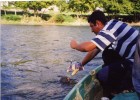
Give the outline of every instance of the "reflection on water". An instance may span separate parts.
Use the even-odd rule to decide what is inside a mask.
[[[68,67],[71,60],[81,61],[83,56],[85,56],[85,53],[83,53],[73,50],[69,47],[69,43],[72,37],[73,38],[74,38],[81,42],[82,41],[90,40],[93,36],[94,34],[90,32],[90,28],[86,26],[79,26],[74,27],[70,26],[30,26],[6,25],[2,25],[1,28],[2,33],[1,38],[2,36],[1,45],[1,69],[2,83],[1,81],[2,89],[2,100],[62,100],[64,97],[70,90],[73,86],[74,85],[65,85],[60,83],[59,81],[60,77],[57,76],[63,75],[67,76],[66,69]],[[71,77],[74,78],[78,81],[79,80],[95,66],[97,66],[101,64],[101,54],[99,54],[95,59],[85,66],[86,67],[84,71],[80,72],[75,76]]]

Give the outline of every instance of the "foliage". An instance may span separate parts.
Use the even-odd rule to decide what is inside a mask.
[[[84,2],[87,0],[70,0],[69,5],[69,9],[75,12],[85,12],[89,11],[89,7],[87,3]]]
[[[52,16],[49,14],[42,14],[41,18],[44,20],[48,21]]]
[[[119,13],[119,8],[120,10],[119,5],[115,0],[108,0],[110,1],[106,0],[101,0],[103,5],[103,7],[107,13],[113,14],[116,13],[114,14]]]
[[[57,23],[55,22],[60,23],[64,22],[64,15],[60,14],[55,14],[57,15],[53,15],[48,21],[50,23]]]
[[[27,11],[27,9],[29,5],[27,1],[19,1],[21,2],[16,1],[14,5],[17,7],[18,7],[24,10],[25,11]]]
[[[29,1],[29,7],[28,5],[29,9],[35,10],[34,11],[34,16],[37,16],[38,12],[38,10],[40,10],[46,6],[46,3],[45,2],[35,1]]]
[[[27,12],[28,6],[29,5],[27,1],[22,1],[20,2],[16,1],[14,5],[17,7],[21,8],[24,12],[24,15],[27,16],[28,10]]]
[[[56,16],[55,21],[57,22],[61,22],[60,23],[64,22],[64,15],[63,14],[59,14],[57,15]]]
[[[131,2],[128,0],[122,0],[122,9],[120,9],[120,13],[127,14],[131,14],[132,13],[134,8],[132,6],[132,2]]]
[[[134,8],[133,8],[132,4],[134,4],[129,0],[101,0],[103,5],[103,7],[106,11],[107,13],[112,14],[131,14],[132,13]]]
[[[59,23],[68,22],[73,22],[74,20],[74,18],[68,15],[61,14],[57,14],[57,15],[51,17],[49,21],[50,22],[55,22]]]
[[[133,12],[138,13],[140,13],[140,0],[130,0],[132,1],[132,5],[134,9]]]
[[[19,1],[21,2],[17,1],[16,1],[14,5],[17,7],[18,7],[24,10],[25,14],[26,13],[28,12],[27,8],[28,9],[34,10],[34,16],[38,16],[38,11],[42,9],[43,8],[45,8],[49,5],[51,5],[47,2],[43,1],[39,2],[41,1]]]
[[[120,13],[125,14],[130,14],[134,12],[140,12],[140,0],[69,0],[69,2],[66,2],[66,0],[52,0],[48,1],[19,1],[15,2],[14,6],[22,8],[25,12],[27,9],[28,8],[34,10],[34,14],[37,15],[37,11],[41,10],[42,8],[46,8],[51,5],[57,5],[59,7],[60,11],[61,12],[65,12],[70,11],[80,13],[85,13],[95,10],[97,7],[104,8],[104,9],[107,13],[114,14]]]
[[[69,10],[68,9],[69,4],[65,2],[67,1],[65,0],[56,0],[54,1],[50,1],[50,5],[51,4],[58,6],[61,13],[62,12]]]
[[[24,13],[24,14],[28,15],[30,14],[31,16],[31,13],[27,11],[33,10],[34,12],[34,16],[39,16],[46,20],[49,20],[47,19],[51,17],[49,17],[46,19],[46,17],[44,17],[44,12],[38,12],[43,8],[47,8],[52,5],[57,5],[55,6],[59,7],[60,13],[62,15],[56,15],[51,19],[55,20],[54,19],[59,22],[62,22],[67,19],[68,20],[72,20],[72,18],[68,16],[66,17],[64,14],[64,12],[67,12],[66,16],[67,15],[71,13],[71,12],[76,14],[78,18],[83,14],[88,14],[95,10],[97,7],[105,9],[104,10],[104,12],[114,16],[124,14],[135,15],[139,16],[140,12],[140,0],[48,0],[44,1],[14,1],[9,3],[11,4],[8,6],[3,5],[3,9],[5,13],[5,15],[7,14],[6,12],[11,6],[12,5],[14,5],[15,8],[18,8],[23,9]],[[62,14],[63,12],[63,16]]]
[[[22,17],[18,15],[4,15],[3,14],[2,19],[5,19],[9,21],[12,20],[13,21],[17,21],[21,20]]]
[[[64,21],[67,22],[73,22],[74,20],[75,19],[71,16],[67,15],[64,16]]]

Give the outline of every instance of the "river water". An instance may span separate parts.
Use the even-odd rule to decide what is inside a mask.
[[[70,75],[66,72],[67,67],[71,64],[70,63],[71,60],[80,61],[82,60],[86,53],[75,51],[77,50],[72,50],[69,45],[71,39],[73,38],[79,41],[80,42],[87,41],[93,38],[95,33],[91,33],[90,27],[86,26],[37,26],[15,25],[1,25],[1,81],[1,92],[2,100],[62,100],[66,95],[72,88],[74,85],[61,84],[59,81],[60,79],[61,78],[57,76],[63,75],[66,76]],[[101,52],[97,57],[87,64],[84,71],[80,71],[76,76],[70,77],[77,80],[78,81],[86,74],[92,69],[96,66],[102,64],[101,56]]]

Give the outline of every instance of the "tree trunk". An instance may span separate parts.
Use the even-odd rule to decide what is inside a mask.
[[[43,12],[41,12],[41,19],[42,17],[45,12],[45,8]]]
[[[34,10],[34,17],[37,17],[37,10]]]
[[[6,10],[4,10],[5,15],[7,15]]]
[[[15,10],[15,15],[17,15],[16,8]]]

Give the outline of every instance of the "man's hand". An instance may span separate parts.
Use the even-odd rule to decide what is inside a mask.
[[[71,39],[70,45],[72,49],[76,49],[77,45],[78,45],[77,41],[73,39],[72,41]]]
[[[72,74],[72,76],[76,74],[78,71],[83,70],[84,70],[84,66],[82,66],[82,64],[78,62],[72,62],[68,69],[67,68],[67,72],[72,72],[71,76]]]

